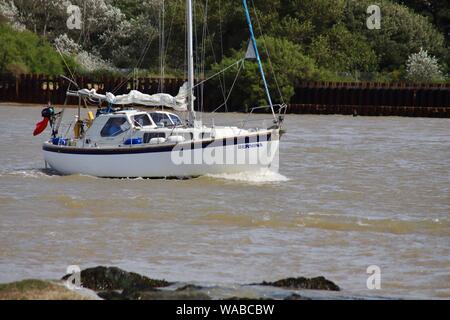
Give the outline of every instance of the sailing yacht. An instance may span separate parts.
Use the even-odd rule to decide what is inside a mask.
[[[193,16],[192,0],[186,0],[187,18],[187,51],[188,59],[187,82],[180,88],[176,97],[163,93],[149,95],[133,90],[126,94],[116,96],[112,93],[100,94],[94,89],[81,89],[72,81],[67,91],[67,97],[77,97],[79,101],[78,113],[75,120],[73,133],[70,137],[58,135],[62,112],[57,114],[51,106],[42,111],[43,121],[36,126],[35,135],[43,131],[48,122],[52,126],[52,136],[42,147],[46,165],[63,175],[82,174],[100,177],[126,178],[137,177],[191,177],[209,174],[236,173],[246,171],[255,171],[264,168],[277,169],[278,149],[285,105],[273,105],[260,58],[246,1],[242,0],[250,35],[250,41],[246,56],[255,59],[258,63],[273,119],[269,127],[253,128],[230,126],[205,125],[197,117],[194,107],[194,89]],[[88,102],[108,106],[98,109],[96,116],[89,112],[88,120],[82,120],[80,110],[82,104]],[[149,107],[164,107],[164,111],[141,111],[127,106],[138,105]],[[183,121],[177,113],[184,112],[189,116]],[[166,111],[169,107],[173,112]]]

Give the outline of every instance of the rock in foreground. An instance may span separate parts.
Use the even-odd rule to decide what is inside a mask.
[[[257,285],[280,287],[286,289],[304,289],[321,290],[336,291],[340,291],[340,288],[336,284],[320,275],[319,277],[311,278],[300,277],[296,278],[289,278],[283,279],[273,282],[264,282]]]
[[[159,287],[165,287],[172,284],[164,280],[157,280],[146,277],[133,272],[128,272],[116,267],[111,267],[97,266],[99,267],[89,268],[81,271],[81,285],[86,288],[99,292],[99,291],[128,290],[136,291],[149,290]],[[65,275],[61,280],[67,280],[70,275]]]
[[[128,272],[116,267],[110,267],[100,266],[83,270],[80,275],[81,285],[96,292],[97,296],[106,300],[208,300],[214,297],[221,299],[247,299],[248,295],[255,299],[278,299],[305,300],[309,298],[294,292],[287,293],[286,297],[272,296],[268,287],[267,293],[262,293],[255,289],[256,292],[248,291],[249,287],[245,285],[241,285],[245,292],[241,297],[238,284],[234,289],[215,287],[204,287],[193,284],[185,283],[171,283],[164,280],[158,280],[149,278],[132,272]],[[274,282],[265,282],[252,285],[277,287],[289,290],[308,289],[334,291],[340,291],[339,287],[331,281],[323,277],[307,278],[303,277],[282,279]],[[67,280],[70,275],[65,275],[62,280]]]
[[[130,293],[126,294],[125,296],[127,300],[211,300],[211,298],[206,294],[202,292],[196,291],[157,290],[150,291],[137,291]]]
[[[175,290],[171,289],[165,289],[163,290],[155,288],[152,289],[140,290],[136,288],[123,290],[120,292],[113,290],[98,292],[97,295],[101,298],[107,300],[211,300],[211,298],[205,293],[201,291],[203,287],[192,285],[187,285],[182,287]]]

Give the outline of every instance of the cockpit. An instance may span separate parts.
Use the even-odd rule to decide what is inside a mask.
[[[129,124],[126,117],[122,116],[120,117],[113,117],[109,118],[107,122],[105,124],[100,132],[101,137],[113,137],[117,136],[126,131],[130,128]]]
[[[175,114],[166,112],[160,112],[154,111],[156,112],[150,112],[149,114],[151,117],[154,123],[159,127],[178,126],[182,125],[182,121],[181,121],[180,117]]]
[[[159,141],[166,138],[168,134],[167,131],[171,131],[170,135],[178,135],[183,136],[186,132],[173,134],[173,128],[184,130],[183,123],[179,116],[173,113],[162,111],[148,111],[122,110],[117,112],[106,114],[102,114],[97,117],[86,132],[83,143],[93,143],[97,145],[110,144],[115,140],[119,144],[123,142],[125,145],[129,145],[125,142],[129,139],[141,139],[142,143],[146,143],[155,138],[159,138]],[[190,136],[185,139],[193,139]],[[137,141],[132,144],[139,144]]]
[[[144,114],[138,114],[130,117],[133,124],[135,126],[143,128],[149,126],[153,126],[151,119],[147,113],[142,113]]]

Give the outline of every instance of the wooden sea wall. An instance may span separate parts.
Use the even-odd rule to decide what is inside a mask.
[[[50,101],[54,104],[63,104],[66,97],[66,91],[70,82],[62,78],[32,74],[22,75],[18,78],[8,75],[0,75],[0,102],[34,103],[45,104]],[[112,92],[117,95],[127,93],[133,89],[148,93],[157,93],[161,81],[157,78],[139,78],[135,80],[126,78],[111,78],[107,77],[91,78],[79,76],[75,78],[75,82],[82,88],[90,89],[94,88],[100,93],[107,91]],[[178,93],[179,88],[185,81],[181,79],[171,79],[169,78],[164,80],[164,91],[174,95]],[[71,97],[69,103],[77,103],[77,98]],[[75,90],[74,85],[70,89]]]
[[[303,82],[296,85],[295,94],[287,112],[305,114],[349,114],[371,116],[405,116],[428,117],[450,117],[450,83],[440,84],[379,83],[368,82],[348,83],[317,82]]]
[[[307,114],[334,114],[376,116],[406,116],[429,117],[450,117],[450,83],[444,84],[375,83],[371,82],[343,82],[339,83],[331,82],[299,82],[295,88],[295,92],[288,109],[288,113]],[[17,78],[10,75],[0,75],[0,102],[34,103],[45,104],[49,101],[57,105],[63,104],[66,97],[65,92],[69,82],[59,77],[52,77],[41,75],[23,75]],[[135,79],[102,77],[98,78],[76,77],[76,82],[83,88],[94,88],[101,92],[109,91],[118,94],[123,94],[134,88],[147,93],[157,93],[161,82],[159,78],[139,78]],[[185,80],[166,78],[164,82],[164,91],[175,96]],[[206,111],[208,111],[208,96],[204,97]],[[72,98],[68,103],[77,103],[76,99]]]

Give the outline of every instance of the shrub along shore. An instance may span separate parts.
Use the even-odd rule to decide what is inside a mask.
[[[362,81],[378,83],[409,82],[448,83],[450,72],[450,19],[448,15],[450,2],[438,0],[423,1],[383,0],[377,2],[381,11],[380,29],[367,28],[368,7],[373,4],[372,0],[275,0],[258,2],[250,9],[270,89],[276,102],[301,103],[296,101],[298,82],[358,82]],[[9,72],[18,77],[26,73],[51,75],[70,74],[87,77],[108,78],[124,76],[145,78],[162,74],[181,79],[185,74],[185,50],[180,49],[185,42],[185,31],[184,0],[166,2],[163,11],[160,1],[114,0],[89,1],[88,10],[81,10],[82,30],[67,28],[67,1],[34,1],[0,0],[0,73]],[[248,43],[248,34],[243,9],[233,1],[208,0],[208,5],[202,1],[196,1],[196,46],[197,78],[207,77],[231,65],[243,57]],[[247,60],[240,73],[226,107],[232,110],[267,104],[255,61]],[[212,78],[208,92],[210,105],[219,106],[230,89],[239,68],[236,64],[220,77]],[[84,9],[85,0],[75,0],[71,3]],[[160,34],[166,35],[163,42]],[[159,67],[164,64],[164,73]]]

